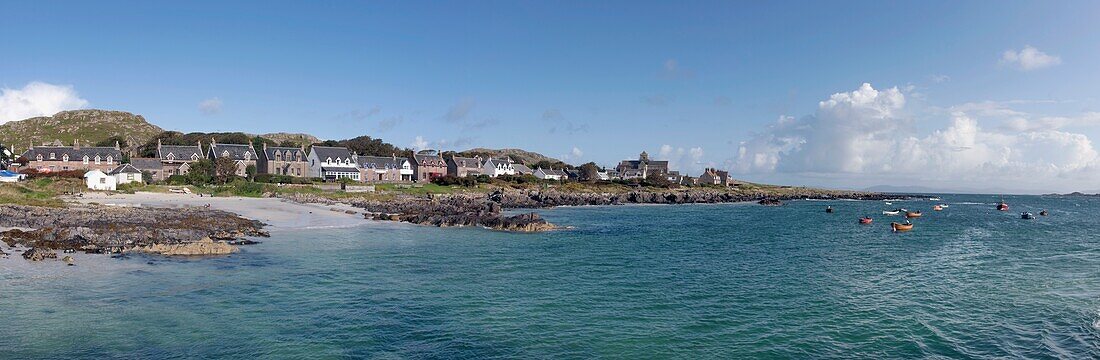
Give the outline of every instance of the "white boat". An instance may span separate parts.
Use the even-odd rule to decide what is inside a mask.
[[[950,206],[947,204],[939,204],[938,206],[942,208],[947,208]]]
[[[892,202],[885,202],[886,205],[892,205]]]
[[[941,201],[942,199],[938,197],[933,197],[928,199],[930,201]]]
[[[901,212],[900,210],[897,210],[893,211],[882,211],[883,216],[884,215],[893,216],[899,215]]]

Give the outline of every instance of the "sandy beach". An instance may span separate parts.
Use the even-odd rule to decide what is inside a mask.
[[[213,197],[186,194],[139,192],[132,194],[111,194],[93,192],[66,199],[84,203],[96,203],[108,206],[137,206],[170,208],[175,207],[199,207],[207,205],[214,209],[231,212],[247,218],[261,221],[269,225],[271,231],[301,229],[345,227],[364,225],[372,222],[363,218],[362,210],[343,204],[328,205],[314,204],[302,204],[275,198]],[[352,210],[353,214],[345,213]]]

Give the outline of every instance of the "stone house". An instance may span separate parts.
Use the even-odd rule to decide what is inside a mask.
[[[76,143],[72,146],[30,146],[20,157],[26,161],[22,168],[35,169],[39,171],[97,170],[105,174],[112,170],[120,164],[123,156],[117,142],[114,147],[83,147]]]
[[[503,175],[516,175],[516,171],[513,162],[507,158],[491,158],[484,162],[482,169],[482,173],[494,178]]]
[[[449,159],[447,159],[447,174],[453,176],[459,177],[476,176],[481,174],[482,168],[482,162],[480,157],[463,157],[453,156]]]
[[[157,153],[157,158],[160,164],[161,170],[156,172],[151,172],[153,176],[152,181],[164,181],[173,175],[185,175],[189,173],[192,164],[206,157],[203,152],[201,142],[197,142],[196,145],[163,145],[158,138]],[[147,167],[151,167],[152,163],[147,163],[146,160],[142,160],[134,166],[140,170],[144,170],[148,171]]]
[[[702,174],[698,177],[697,182],[700,185],[713,185],[736,186],[736,182],[730,177],[727,171],[718,170],[714,168],[706,168]]]
[[[235,175],[241,177],[247,177],[246,169],[249,165],[256,166],[258,157],[252,144],[219,144],[212,140],[207,153],[209,159],[214,160],[218,158],[228,158],[232,160],[236,163],[236,170]]]
[[[270,147],[265,143],[259,154],[259,158],[257,164],[257,172],[263,174],[285,175],[298,177],[309,176],[310,170],[307,153],[303,147]]]
[[[534,171],[530,169],[530,168],[523,164],[516,163],[512,163],[512,167],[515,171],[515,175],[533,175]]]
[[[308,154],[309,170],[310,176],[324,179],[326,181],[335,181],[339,179],[349,179],[360,182],[361,176],[358,166],[358,156],[345,147],[336,147],[312,146]]]
[[[390,157],[378,156],[358,156],[358,161],[361,181],[369,183],[405,183],[413,181],[414,171],[411,163],[407,158],[401,157],[396,157],[395,154]]]
[[[539,168],[535,170],[533,175],[539,179],[550,180],[555,180],[559,181],[564,179],[568,179],[568,175],[562,170],[558,169],[547,169]]]
[[[639,160],[622,160],[615,170],[622,175],[620,176],[624,179],[638,178],[645,179],[651,176],[660,177],[669,172],[668,161],[662,161],[650,160],[647,153],[644,150],[639,156]]]
[[[443,176],[447,174],[447,163],[437,152],[426,152],[413,155],[411,162],[415,174],[414,178],[416,182],[428,182],[437,177]]]

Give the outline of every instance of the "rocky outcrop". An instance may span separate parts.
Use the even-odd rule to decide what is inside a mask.
[[[375,220],[398,221],[442,227],[459,226],[480,226],[496,230],[523,232],[530,232],[552,230],[554,226],[535,214],[525,214],[513,216],[502,216],[500,204],[481,197],[470,195],[451,196],[430,198],[405,198],[404,200],[383,202],[373,201],[353,203],[354,205],[368,210],[367,217]]]
[[[115,253],[138,247],[145,247],[153,245],[177,245],[193,243],[205,238],[224,240],[235,240],[248,236],[265,237],[269,234],[262,229],[263,223],[243,218],[231,213],[203,208],[131,208],[88,205],[65,208],[51,208],[24,206],[0,206],[0,227],[30,228],[34,230],[11,229],[0,233],[0,240],[11,246],[19,245],[48,250],[77,250],[92,253]]]
[[[159,254],[169,256],[198,256],[225,255],[235,253],[239,251],[237,247],[221,242],[214,242],[211,238],[207,237],[198,241],[189,243],[177,244],[156,244],[145,246],[137,247],[131,250],[132,251]]]
[[[51,251],[46,250],[38,248],[30,248],[22,254],[23,258],[30,261],[41,261],[47,259],[57,259],[57,254]]]

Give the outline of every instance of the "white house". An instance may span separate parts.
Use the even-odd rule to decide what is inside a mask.
[[[84,176],[88,189],[105,191],[108,190],[112,191],[116,190],[117,184],[117,178],[96,169],[86,172]]]
[[[554,180],[559,181],[568,176],[562,170],[550,169],[537,168],[534,173],[534,176],[540,179],[549,180]]]
[[[490,158],[489,160],[485,161],[482,167],[482,173],[491,177],[497,177],[501,175],[515,175],[516,171],[511,161],[506,159],[496,159]]]
[[[116,184],[120,185],[135,182],[141,183],[143,181],[142,176],[142,172],[131,164],[122,164],[107,174],[116,178]]]
[[[358,156],[345,147],[333,147],[313,146],[310,150],[308,157],[311,176],[321,178],[327,181],[334,181],[338,179],[345,178],[360,182],[361,178],[358,161]]]

